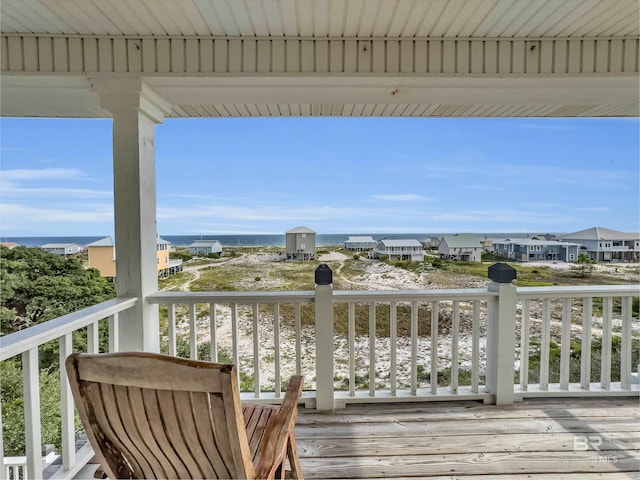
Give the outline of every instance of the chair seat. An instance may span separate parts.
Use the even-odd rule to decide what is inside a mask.
[[[258,448],[261,443],[267,426],[271,418],[278,414],[280,408],[277,406],[247,404],[243,406],[243,413],[249,446],[252,458],[255,464]]]

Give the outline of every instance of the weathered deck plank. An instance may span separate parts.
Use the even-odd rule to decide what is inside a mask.
[[[619,399],[539,399],[502,407],[473,402],[400,405],[354,405],[329,414],[301,410],[296,431],[303,472],[308,479],[381,478],[459,478],[506,479],[529,478],[553,479],[603,478],[609,480],[640,478],[640,411],[637,398]]]
[[[394,438],[392,443],[382,442],[380,438],[328,437],[313,439],[298,439],[299,454],[310,457],[345,457],[357,455],[362,456],[391,455],[417,455],[430,453],[447,454],[465,453],[470,447],[461,441],[458,434],[448,436],[415,436]],[[482,447],[484,453],[509,452],[573,452],[575,435],[569,433],[535,434],[474,435],[473,441]],[[598,447],[603,451],[626,450],[640,450],[640,437],[632,433],[617,433],[607,432],[600,434],[602,442]]]

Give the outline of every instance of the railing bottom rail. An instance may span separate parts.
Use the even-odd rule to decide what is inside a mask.
[[[631,385],[629,389],[622,388],[620,383],[616,382],[611,384],[608,389],[603,389],[599,383],[591,383],[589,389],[585,389],[579,384],[570,384],[567,389],[560,388],[558,385],[549,385],[548,389],[541,389],[539,385],[529,385],[527,390],[523,390],[518,384],[514,388],[514,396],[516,400],[521,400],[525,398],[538,398],[553,397],[557,398],[564,397],[591,397],[634,396],[640,396],[640,385],[635,384]]]
[[[430,387],[424,388],[418,388],[414,395],[410,389],[405,390],[398,389],[394,395],[389,389],[376,390],[375,396],[371,396],[367,390],[357,391],[352,395],[346,391],[335,391],[336,407],[342,407],[347,404],[366,403],[414,403],[430,401],[457,401],[476,400],[491,401],[494,396],[482,389],[478,392],[472,392],[470,387],[458,387],[458,393],[452,394],[450,387],[439,387],[434,394]]]

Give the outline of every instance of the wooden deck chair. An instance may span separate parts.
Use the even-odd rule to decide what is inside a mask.
[[[290,469],[286,477],[303,478],[296,449],[294,430],[297,413],[297,404],[303,384],[302,376],[292,376],[281,406],[249,406],[242,409],[235,366],[190,360],[152,353],[131,352],[107,354],[72,354],[66,361],[67,372],[78,411],[88,438],[105,473],[110,478],[184,479],[207,478],[284,478],[287,461]]]

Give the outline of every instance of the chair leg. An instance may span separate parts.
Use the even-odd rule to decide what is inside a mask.
[[[107,475],[104,471],[100,465],[95,471],[94,474],[94,478],[102,480],[106,479],[108,477]]]
[[[304,479],[298,455],[296,442],[295,437],[293,430],[289,434],[289,440],[287,443],[287,455],[291,469],[291,478],[303,480]]]

